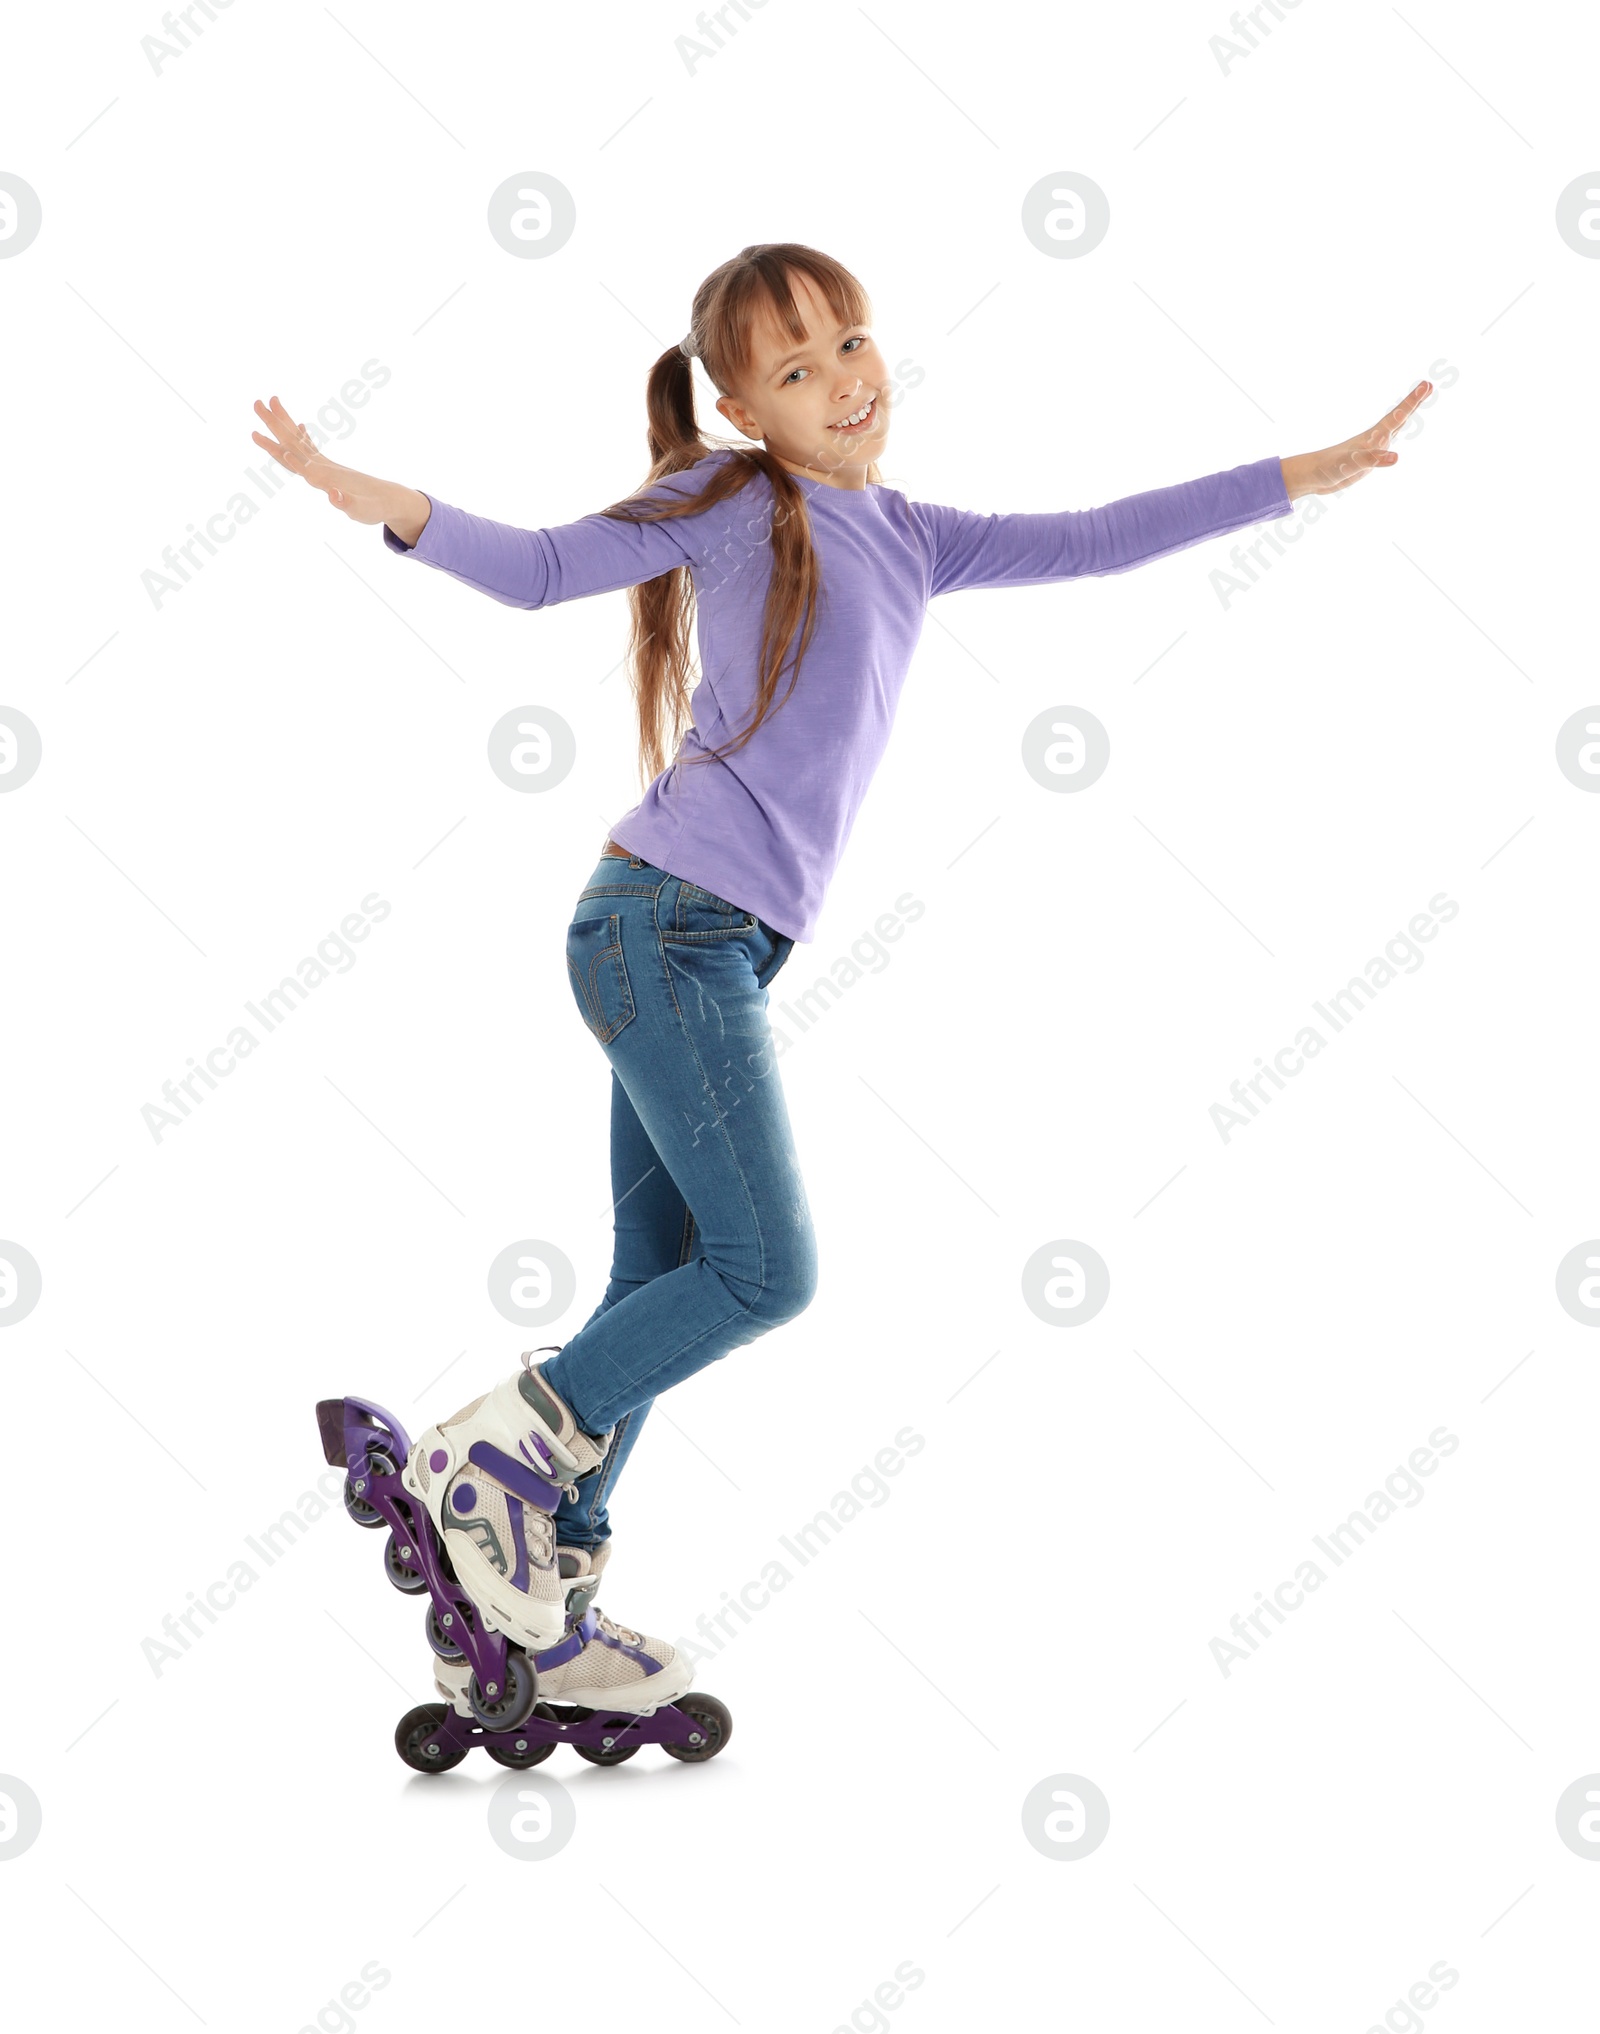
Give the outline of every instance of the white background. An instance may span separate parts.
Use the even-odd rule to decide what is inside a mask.
[[[0,165],[39,192],[43,233],[0,273],[6,392],[4,696],[42,731],[39,773],[4,800],[7,1109],[0,1231],[43,1267],[43,1299],[0,1339],[15,1603],[0,1709],[0,1766],[38,1794],[43,1831],[0,1880],[53,2023],[255,2031],[484,2025],[944,2029],[1073,2018],[1101,2028],[1497,2029],[1570,2014],[1600,1875],[1557,1835],[1557,1797],[1600,1764],[1592,1609],[1597,1338],[1557,1304],[1556,1264],[1595,1232],[1594,800],[1556,769],[1556,729],[1599,697],[1592,632],[1596,264],[1557,236],[1556,197],[1595,166],[1596,25],[1584,9],[1303,2],[1224,72],[1222,5],[966,10],[770,2],[688,68],[689,8],[235,4],[153,72],[154,7],[30,8],[8,25]],[[926,912],[781,1061],[820,1246],[821,1292],[805,1315],[673,1393],[619,1485],[606,1608],[654,1633],[685,1638],[907,1425],[926,1448],[699,1676],[736,1718],[717,1762],[549,1763],[578,1819],[554,1861],[509,1858],[485,1829],[497,1767],[412,1776],[391,1749],[395,1718],[432,1691],[419,1618],[336,1506],[159,1675],[142,1648],[322,1474],[313,1401],[356,1390],[424,1426],[582,1323],[608,1271],[607,1070],[568,993],[562,936],[609,822],[636,799],[622,595],[521,613],[396,558],[297,481],[159,606],[141,577],[246,483],[258,395],[308,419],[372,358],[392,370],[333,456],[526,527],[574,520],[642,481],[646,368],[685,328],[695,285],[747,241],[822,246],[862,278],[888,363],[915,362],[881,471],[911,496],[983,510],[1077,508],[1359,431],[1426,375],[1442,385],[1391,469],[1365,478],[1225,606],[1226,538],[1116,578],[950,596],[931,609],[891,744],[817,928],[776,986],[807,987],[908,889]],[[373,890],[393,906],[357,957],[159,1144],[139,1112]],[[1442,890],[1459,915],[1258,1119],[1223,1142],[1208,1113]],[[1441,1425],[1460,1445],[1357,1554],[1226,1677],[1210,1646]],[[488,1263],[518,1237],[548,1238],[578,1267],[574,1307],[530,1337],[489,1305]],[[547,795],[514,794],[486,766],[489,726],[540,702],[574,726],[577,767]],[[578,230],[550,260],[514,260],[485,230],[488,193],[531,169],[573,192]],[[1090,257],[1050,259],[1020,229],[1024,193],[1064,169],[1106,190],[1112,230]],[[1065,706],[1106,724],[1112,764],[1090,791],[1052,794],[1022,768],[1022,729]],[[1081,1327],[1046,1325],[1023,1300],[1024,1261],[1065,1237],[1106,1259],[1110,1302]],[[1106,1842],[1075,1862],[1026,1842],[1023,1797],[1053,1774],[1089,1777],[1111,1804]],[[1422,2015],[1396,2005],[1442,1959],[1458,1977]],[[922,1979],[891,2012],[862,2004],[908,1959]],[[389,1979],[355,2012],[328,2005],[374,1960]]]

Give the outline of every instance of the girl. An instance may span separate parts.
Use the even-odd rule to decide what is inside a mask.
[[[536,1655],[539,1697],[636,1709],[671,1701],[689,1685],[672,1647],[597,1617],[575,1628],[611,1548],[607,1500],[657,1395],[801,1311],[815,1291],[816,1247],[767,1023],[768,988],[798,942],[807,943],[885,743],[929,598],[958,589],[1113,574],[1287,511],[1297,496],[1338,491],[1397,458],[1387,441],[1432,390],[1423,381],[1372,429],[1323,452],[1258,461],[1088,510],[987,515],[910,500],[877,478],[892,419],[889,379],[861,285],[835,261],[803,244],[749,245],[700,284],[687,337],[656,360],[647,383],[649,475],[645,491],[565,526],[525,531],[330,462],[274,398],[253,441],[358,523],[382,525],[385,546],[523,609],[631,587],[631,674],[639,717],[642,799],[616,822],[579,896],[567,937],[568,976],[578,1011],[610,1063],[614,1252],[609,1286],[587,1323],[542,1366],[530,1364],[418,1440],[406,1483],[428,1506],[463,1588],[510,1637]],[[695,418],[694,358],[718,391],[717,410],[743,443],[713,447]],[[499,1729],[519,1723],[472,1688],[468,1706]],[[690,616],[695,620],[701,678],[690,688]],[[462,1697],[442,1664],[440,1692]]]

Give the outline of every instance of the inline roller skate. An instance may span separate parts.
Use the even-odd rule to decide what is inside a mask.
[[[401,1759],[420,1772],[446,1772],[479,1743],[503,1766],[537,1765],[564,1741],[593,1764],[620,1764],[648,1741],[687,1763],[711,1758],[728,1742],[732,1717],[716,1698],[686,1691],[688,1676],[672,1647],[616,1624],[591,1607],[609,1551],[555,1548],[553,1518],[563,1488],[601,1460],[605,1443],[584,1435],[524,1356],[524,1371],[411,1444],[400,1420],[374,1401],[350,1395],[317,1403],[318,1425],[327,1462],[346,1468],[344,1506],[358,1526],[388,1530],[383,1559],[388,1579],[404,1594],[428,1594],[425,1631],[444,1703],[424,1703],[403,1717],[394,1738]]]

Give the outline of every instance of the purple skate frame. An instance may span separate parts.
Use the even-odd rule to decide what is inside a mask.
[[[399,1558],[424,1576],[440,1622],[470,1662],[482,1690],[492,1703],[499,1695],[506,1678],[507,1642],[503,1634],[482,1631],[472,1599],[443,1571],[438,1537],[430,1515],[405,1490],[400,1476],[411,1450],[410,1438],[399,1418],[374,1401],[350,1395],[317,1403],[318,1423],[327,1462],[347,1468],[353,1493],[379,1513],[392,1528]],[[395,1464],[392,1473],[379,1472],[371,1462],[369,1448],[377,1442]]]
[[[425,1750],[443,1755],[480,1746],[519,1753],[530,1747],[565,1744],[605,1753],[613,1759],[642,1744],[655,1743],[694,1750],[714,1741],[715,1727],[700,1716],[675,1705],[663,1705],[647,1715],[621,1711],[567,1709],[563,1717],[559,1705],[538,1704],[532,1714],[515,1730],[492,1732],[448,1705],[436,1704],[442,1715],[425,1736]]]

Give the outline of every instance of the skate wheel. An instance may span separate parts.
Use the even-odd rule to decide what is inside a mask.
[[[444,1630],[437,1605],[429,1603],[426,1620],[426,1636],[431,1649],[441,1659],[452,1661],[460,1660],[464,1655],[464,1649]],[[459,1621],[461,1615],[460,1610],[453,1610],[450,1614]]]
[[[624,1763],[635,1755],[640,1748],[638,1740],[617,1743],[609,1749],[602,1746],[589,1746],[576,1742],[572,1748],[583,1760],[598,1766],[612,1766]]]
[[[348,1516],[358,1525],[366,1529],[373,1529],[386,1523],[381,1513],[354,1491],[348,1471],[344,1479],[343,1500]]]
[[[485,1696],[476,1673],[471,1676],[466,1692],[467,1703],[477,1721],[488,1731],[503,1733],[514,1731],[531,1713],[537,1698],[537,1682],[535,1670],[525,1654],[514,1647],[507,1648],[504,1684],[493,1700]]]
[[[410,1565],[401,1555],[400,1548],[402,1544],[411,1547],[411,1541],[399,1542],[392,1529],[384,1551],[385,1571],[395,1587],[404,1593],[418,1593],[427,1590],[427,1580],[418,1568]]]
[[[520,1750],[514,1740],[505,1744],[486,1744],[490,1758],[503,1766],[516,1770],[528,1769],[541,1763],[555,1751],[555,1741],[527,1741]]]
[[[412,1769],[426,1773],[443,1773],[459,1764],[468,1755],[465,1747],[449,1746],[437,1735],[451,1711],[442,1702],[419,1705],[404,1716],[395,1730],[395,1746],[400,1757]]]
[[[366,1498],[355,1491],[350,1475],[347,1470],[343,1487],[343,1501],[348,1514],[356,1524],[367,1529],[373,1529],[386,1523],[383,1516]],[[364,1481],[375,1475],[392,1475],[396,1466],[383,1449],[368,1448],[368,1471]]]
[[[724,1704],[709,1695],[691,1692],[680,1698],[673,1706],[691,1720],[700,1743],[664,1743],[662,1749],[670,1756],[682,1762],[701,1762],[715,1756],[729,1741],[732,1723],[731,1714]]]

